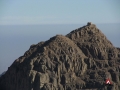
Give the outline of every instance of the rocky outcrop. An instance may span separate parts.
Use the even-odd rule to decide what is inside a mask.
[[[87,25],[77,29],[73,31],[66,35],[69,38],[75,42],[78,47],[82,50],[87,57],[89,57],[101,60],[111,60],[117,58],[117,54],[115,54],[119,52],[118,51],[106,37],[96,26],[96,25],[93,24],[89,22]]]
[[[61,35],[57,35],[51,38],[47,41],[36,44],[31,45],[29,50],[25,52],[25,54],[14,61],[12,65],[10,66],[5,74],[0,77],[0,90],[84,90],[115,90],[119,90],[120,88],[120,74],[119,76],[120,68],[120,50],[119,48],[115,48],[112,44],[100,30],[95,25],[90,22],[88,22],[88,24],[71,32],[65,36]],[[105,85],[105,80],[108,78],[112,79],[111,80],[113,85],[109,87]]]

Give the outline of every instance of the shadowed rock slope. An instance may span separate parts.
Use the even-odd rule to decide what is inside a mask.
[[[94,24],[88,23],[88,24],[71,32],[65,36],[61,35],[57,35],[44,42],[41,42],[35,45],[31,45],[29,50],[25,52],[25,54],[14,61],[13,63],[8,69],[5,74],[0,77],[0,90],[84,90],[116,90],[120,90],[120,73],[119,75],[120,67],[120,48],[115,48],[112,44],[100,30]],[[112,86],[105,86],[105,80],[109,77],[112,83]]]

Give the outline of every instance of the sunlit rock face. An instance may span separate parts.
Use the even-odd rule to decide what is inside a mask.
[[[29,50],[25,52],[25,54],[14,61],[13,63],[8,69],[5,74],[0,77],[0,90],[84,90],[116,90],[120,90],[120,74],[119,76],[120,68],[120,48],[115,48],[112,44],[101,31],[97,28],[95,24],[88,22],[87,25],[72,31],[68,34],[65,36],[61,35],[57,35],[44,42],[39,42],[38,44],[34,44],[30,46]],[[113,85],[109,87],[105,85],[105,81],[108,77],[111,81]]]

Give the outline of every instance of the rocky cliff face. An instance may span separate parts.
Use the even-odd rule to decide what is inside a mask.
[[[87,25],[77,29],[71,32],[65,36],[61,35],[57,35],[44,42],[41,42],[35,45],[31,45],[29,50],[25,52],[25,54],[17,59],[13,63],[8,69],[6,73],[0,77],[0,90],[94,90],[120,90],[120,73],[119,75],[120,69],[120,48],[115,48],[112,44],[100,30],[94,24],[88,23]],[[109,77],[112,83],[112,86],[105,86],[105,80]]]

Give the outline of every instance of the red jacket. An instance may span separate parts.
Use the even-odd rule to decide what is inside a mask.
[[[105,84],[112,84],[112,83],[109,78],[107,80],[106,78]]]

